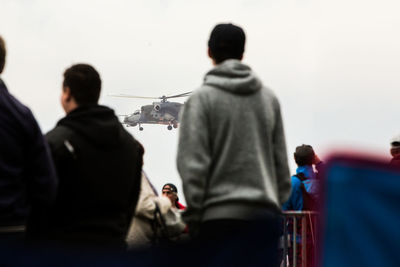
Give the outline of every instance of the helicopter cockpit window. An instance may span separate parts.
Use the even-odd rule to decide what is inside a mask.
[[[137,115],[140,114],[140,110],[136,110],[133,114],[133,115]]]

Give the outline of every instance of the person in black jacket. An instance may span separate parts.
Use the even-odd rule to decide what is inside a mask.
[[[99,74],[92,66],[84,64],[78,64],[72,66],[65,71],[61,97],[61,104],[67,115],[59,121],[54,129],[47,133],[46,137],[49,143],[59,178],[59,189],[57,199],[50,218],[50,225],[48,235],[48,239],[69,245],[92,246],[108,246],[124,247],[126,234],[137,203],[140,188],[143,148],[122,126],[112,109],[97,104],[101,88],[101,82]]]
[[[23,239],[26,232],[39,234],[41,228],[45,227],[44,219],[43,215],[54,202],[56,193],[57,179],[47,144],[44,139],[38,124],[29,108],[22,104],[8,92],[7,87],[0,78],[0,241],[6,241],[8,246],[10,242],[15,243],[20,243]],[[0,75],[4,68],[6,60],[6,50],[4,41],[0,36]]]

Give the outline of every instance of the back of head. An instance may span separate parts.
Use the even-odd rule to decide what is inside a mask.
[[[5,43],[2,37],[0,35],[0,74],[2,73],[5,65],[6,57],[6,50]]]
[[[218,64],[228,59],[237,59],[241,60],[243,56],[246,38],[243,29],[235,25],[228,23],[230,24],[219,24],[215,26],[211,33],[210,38],[208,42],[209,49],[211,56],[217,64]]]
[[[101,81],[99,73],[91,66],[87,64],[76,64],[67,69],[64,73],[64,78],[63,87],[69,87],[71,94],[74,98],[78,105],[97,104],[100,95],[101,87]]]
[[[393,137],[390,142],[391,148],[391,155],[394,157],[399,157],[400,155],[400,135],[397,135]]]
[[[177,187],[173,184],[172,183],[168,183],[163,186],[162,190],[163,196],[165,192],[166,194],[167,192],[167,196],[176,207],[179,208],[178,200],[179,202],[179,200]]]
[[[312,146],[303,144],[303,145],[296,147],[296,149],[294,155],[295,161],[298,166],[312,165],[314,160],[315,154],[314,150],[313,150]]]
[[[172,192],[177,193],[178,193],[177,187],[175,185],[171,183],[168,183],[164,185],[162,189],[164,189],[162,190],[166,189]]]

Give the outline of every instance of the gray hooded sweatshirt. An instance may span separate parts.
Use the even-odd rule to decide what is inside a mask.
[[[178,170],[182,180],[185,198],[187,203],[187,210],[183,217],[186,222],[198,222],[217,219],[241,219],[247,220],[267,210],[280,210],[281,205],[287,200],[290,194],[291,186],[284,133],[279,103],[275,95],[270,89],[263,87],[261,82],[249,68],[238,60],[226,60],[207,73],[201,88],[195,91],[185,104],[181,117],[177,162]]]

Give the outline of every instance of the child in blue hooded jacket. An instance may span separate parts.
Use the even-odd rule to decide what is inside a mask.
[[[322,162],[315,153],[311,145],[304,145],[298,146],[294,154],[295,161],[298,166],[296,170],[296,174],[291,177],[292,188],[292,192],[290,197],[288,201],[283,204],[282,209],[285,210],[295,210],[299,211],[304,210],[315,210],[319,193],[319,181],[317,178],[317,172],[314,171],[314,166],[317,171],[321,168]]]
[[[292,192],[290,197],[287,202],[283,203],[282,210],[309,211],[313,211],[318,210],[319,188],[319,180],[317,176],[322,165],[321,161],[315,153],[311,145],[302,145],[297,147],[294,156],[295,161],[298,166],[296,170],[296,174],[291,177],[292,187]],[[312,231],[316,228],[309,224],[306,229],[307,245],[306,251],[307,255],[307,266],[315,266],[314,257],[314,249],[313,247],[314,243]],[[296,243],[298,243],[298,247],[296,257],[297,266],[301,266],[302,258],[301,231],[302,229],[301,220],[297,225]],[[292,265],[294,260],[293,257],[293,248],[290,247],[288,253],[290,265]],[[287,226],[288,232],[292,234],[294,225],[292,220],[289,220]],[[290,240],[294,237],[291,235]],[[316,172],[314,169],[315,165]]]

